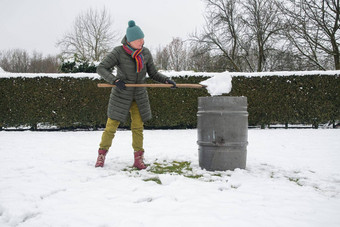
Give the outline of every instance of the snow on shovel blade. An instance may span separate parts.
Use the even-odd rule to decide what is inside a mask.
[[[231,91],[232,87],[232,76],[227,72],[225,72],[225,73],[217,75],[204,81],[200,82],[201,85],[205,86],[207,90],[211,96],[218,96],[223,94],[227,94]]]

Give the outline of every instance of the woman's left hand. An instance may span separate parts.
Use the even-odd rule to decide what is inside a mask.
[[[167,84],[171,84],[174,85],[170,88],[177,88],[176,85],[177,84],[173,81],[169,79],[167,79],[165,83]]]

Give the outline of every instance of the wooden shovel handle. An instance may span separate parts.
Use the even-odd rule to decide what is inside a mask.
[[[171,84],[125,84],[127,88],[128,87],[141,87],[158,88],[170,88],[174,86]],[[205,88],[206,86],[199,84],[176,84],[176,87],[181,88]],[[100,83],[96,85],[99,87],[116,87],[115,85],[103,83]]]

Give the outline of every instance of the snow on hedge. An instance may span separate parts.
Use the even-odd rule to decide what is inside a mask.
[[[169,77],[192,76],[198,76],[213,77],[219,75],[227,75],[232,77],[235,76],[257,77],[268,76],[295,76],[318,75],[329,75],[340,76],[340,70],[332,70],[328,71],[289,71],[267,72],[257,72],[253,73],[239,72],[205,72],[183,71],[159,71]],[[63,77],[86,78],[100,79],[99,75],[95,73],[12,73],[6,72],[0,68],[0,78],[12,78],[23,77],[27,78],[44,77],[49,77],[56,78]]]
[[[233,76],[259,77],[266,76],[295,76],[318,75],[330,75],[339,76],[340,70],[336,71],[291,71],[269,72],[243,73],[245,72],[232,73],[227,71],[225,72],[204,72],[182,71],[159,71],[169,77],[174,78],[182,76],[198,76],[211,77],[211,78],[201,82],[201,84],[206,86],[209,93],[213,96],[225,94],[229,93],[231,91],[232,85],[231,81]],[[22,77],[26,78],[45,77],[59,78],[62,77],[87,78],[94,79],[100,79],[99,75],[95,73],[31,73],[7,73],[2,70],[0,73],[0,78],[15,78]]]

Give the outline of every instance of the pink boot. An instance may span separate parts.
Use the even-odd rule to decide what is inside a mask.
[[[143,161],[144,157],[144,151],[135,151],[134,154],[134,162],[133,167],[134,167],[140,170],[145,169],[147,168],[144,163]]]
[[[103,149],[99,149],[98,152],[98,156],[97,161],[95,165],[95,167],[102,167],[104,166],[105,158],[106,155],[108,151]]]

